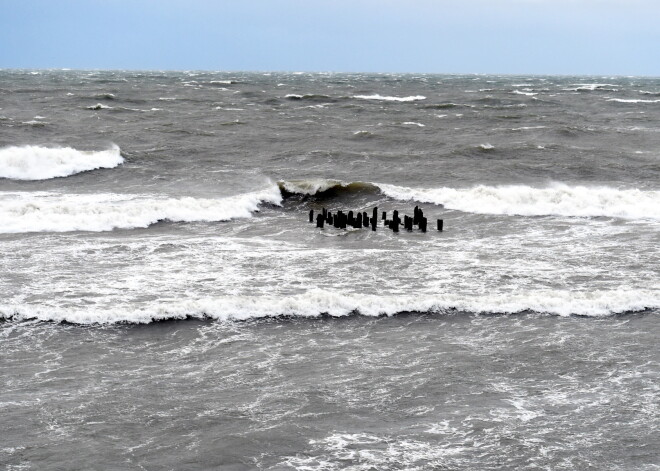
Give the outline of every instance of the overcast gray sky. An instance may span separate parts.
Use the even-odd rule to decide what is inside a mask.
[[[660,0],[242,0],[0,0],[0,68],[56,68],[204,70],[413,72],[450,73],[642,75],[660,76]]]

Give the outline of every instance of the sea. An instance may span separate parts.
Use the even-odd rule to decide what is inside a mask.
[[[362,470],[660,470],[660,78],[629,77],[40,70],[0,70],[0,468],[7,470]],[[367,213],[370,227],[317,226],[317,215]],[[391,230],[392,212],[412,217],[417,206],[428,225]]]

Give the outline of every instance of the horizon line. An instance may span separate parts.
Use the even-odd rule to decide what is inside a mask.
[[[420,75],[443,76],[494,76],[515,77],[519,76],[532,77],[600,77],[623,78],[648,78],[653,79],[660,78],[660,76],[650,75],[595,73],[522,73],[472,72],[423,72],[417,71],[403,72],[381,71],[377,72],[371,71],[329,71],[307,70],[237,70],[203,69],[187,68],[183,69],[153,68],[87,68],[65,67],[0,67],[0,71],[17,71],[59,71],[64,72],[68,71],[83,72],[163,72],[167,73],[174,72],[178,73],[195,72],[205,73],[278,74],[300,75],[305,74],[328,75],[355,75],[362,74],[385,75]]]

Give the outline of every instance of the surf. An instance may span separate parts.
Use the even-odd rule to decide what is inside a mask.
[[[61,177],[66,177],[82,172],[103,168],[115,168],[124,162],[119,146],[113,144],[110,149],[99,151],[83,151],[68,147],[46,147],[29,145],[7,147],[0,149],[0,178],[19,180],[44,180]]]
[[[0,229],[0,233],[61,232],[81,231],[100,232],[122,229],[145,228],[160,221],[181,222],[218,222],[241,218],[248,218],[264,204],[280,205],[281,195],[277,186],[273,185],[263,190],[218,199],[185,197],[176,198],[154,195],[131,195],[111,193],[85,194],[63,194],[48,192],[21,192],[0,194],[0,220],[4,221]]]
[[[425,313],[433,315],[446,315],[460,313],[474,313],[482,315],[512,315],[524,313],[534,313],[564,317],[574,316],[601,317],[660,309],[660,298],[657,292],[641,289],[621,289],[586,292],[557,289],[553,290],[531,290],[512,293],[493,293],[468,296],[458,293],[447,293],[434,295],[345,293],[315,288],[299,294],[284,296],[253,296],[237,295],[187,299],[167,302],[156,302],[132,308],[125,307],[115,304],[102,308],[64,308],[26,304],[0,305],[0,318],[16,321],[33,320],[82,324],[146,324],[159,321],[193,319],[208,319],[216,321],[247,321],[268,318],[312,318],[327,317],[338,318],[356,315],[371,317],[393,316],[405,313]]]

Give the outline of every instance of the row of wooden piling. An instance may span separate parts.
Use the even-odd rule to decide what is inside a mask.
[[[372,231],[375,231],[378,224],[378,208],[374,206],[371,219],[367,212],[351,211],[344,213],[341,209],[334,214],[324,208],[316,217],[316,228],[324,228],[325,223],[341,230],[351,227],[358,229],[371,226]],[[382,212],[382,218],[384,225],[394,232],[399,232],[399,226],[403,223],[403,228],[408,231],[413,231],[416,225],[422,233],[427,231],[428,220],[424,215],[422,209],[415,205],[412,217],[405,215],[403,221],[399,216],[398,210],[394,210],[392,214],[392,219],[388,219],[386,210]],[[443,219],[437,219],[437,231],[443,231]],[[309,222],[314,223],[314,210],[309,210]]]

